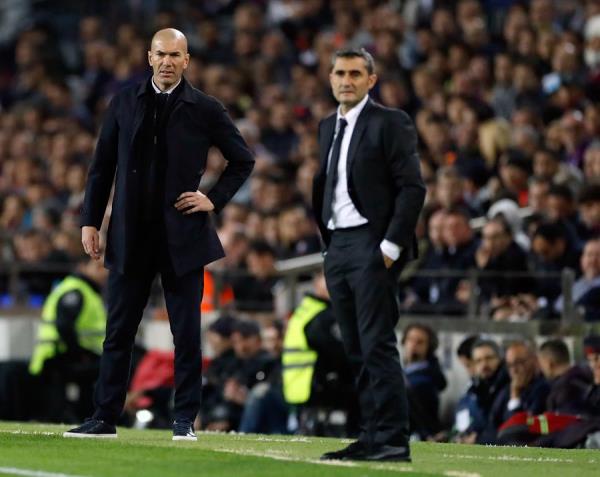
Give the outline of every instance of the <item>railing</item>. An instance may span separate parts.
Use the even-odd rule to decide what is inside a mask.
[[[515,278],[540,278],[560,280],[564,303],[561,318],[562,323],[578,323],[582,319],[575,307],[572,297],[572,291],[575,275],[571,269],[565,269],[560,273],[523,272],[499,273],[479,271],[475,269],[467,270],[422,270],[415,272],[414,277],[449,278],[456,278],[468,281],[472,293],[465,308],[466,312],[461,319],[484,320],[489,317],[482,306],[478,291],[480,278],[510,277]],[[38,273],[42,275],[59,278],[71,272],[73,266],[62,263],[38,265],[15,262],[10,263],[0,263],[0,282],[5,279],[5,298],[0,305],[28,306],[28,298],[21,282],[23,275]],[[297,304],[299,297],[298,291],[302,278],[322,269],[323,256],[319,253],[276,262],[276,274],[281,280],[286,298],[286,312],[293,310]],[[223,272],[212,270],[215,283],[212,301],[216,310],[220,309],[220,294],[225,284],[226,277],[237,276],[248,272],[237,270]],[[160,286],[154,290],[155,298],[150,302],[154,304],[160,303]],[[425,317],[428,313],[420,313],[420,317]],[[39,306],[39,297],[36,301]],[[11,299],[6,299],[7,294]]]

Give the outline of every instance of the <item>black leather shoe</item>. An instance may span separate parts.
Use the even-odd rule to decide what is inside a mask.
[[[86,438],[117,438],[117,432],[115,426],[107,423],[101,420],[96,419],[88,419],[81,425],[63,433],[63,437]]]
[[[367,452],[357,457],[354,457],[355,460],[397,462],[412,462],[410,455],[410,451],[409,447],[403,446],[382,445],[378,445],[373,447]]]
[[[341,450],[328,452],[324,454],[320,457],[320,460],[353,460],[357,459],[361,456],[366,454],[368,449],[366,444],[360,441],[356,441]]]

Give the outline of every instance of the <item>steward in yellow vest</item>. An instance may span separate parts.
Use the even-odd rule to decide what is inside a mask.
[[[101,355],[106,326],[106,313],[100,290],[107,280],[107,271],[103,266],[103,262],[86,259],[78,265],[76,273],[68,276],[54,288],[45,301],[42,311],[42,318],[38,328],[37,340],[29,366],[30,374],[40,375],[48,361],[63,356],[68,356],[75,360],[82,356],[97,357]]]
[[[346,407],[347,400],[354,400],[353,377],[343,347],[339,329],[331,308],[329,297],[323,273],[318,273],[313,280],[314,293],[305,296],[288,321],[282,357],[283,392],[286,403],[296,405],[305,404],[321,406]]]

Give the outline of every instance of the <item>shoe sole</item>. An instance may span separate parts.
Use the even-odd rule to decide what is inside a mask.
[[[172,439],[174,441],[197,441],[197,437],[195,435],[194,437],[188,436],[173,436]]]
[[[112,439],[117,438],[117,434],[88,434],[82,433],[64,432],[62,437],[69,438],[105,438],[103,439],[110,438],[108,439],[114,438]]]

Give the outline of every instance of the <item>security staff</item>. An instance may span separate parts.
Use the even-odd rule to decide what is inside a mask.
[[[80,418],[78,410],[73,411],[76,415],[67,417],[65,405],[65,387],[68,381],[78,385],[78,407],[84,415],[91,406],[91,395],[93,383],[97,376],[98,365],[106,328],[106,313],[101,295],[101,291],[106,282],[108,274],[101,261],[85,258],[77,265],[76,272],[68,276],[56,286],[47,298],[42,309],[42,319],[38,328],[37,342],[28,368],[32,375],[40,377],[40,385],[46,391],[44,399],[40,404],[41,416],[48,420],[62,421]]]

